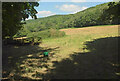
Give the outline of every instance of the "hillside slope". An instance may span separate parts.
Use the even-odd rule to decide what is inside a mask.
[[[25,24],[23,30],[20,31],[20,33],[24,33],[24,35],[28,34],[26,33],[37,32],[48,29],[53,28],[57,29],[68,28],[74,27],[77,28],[89,26],[100,25],[113,24],[117,24],[115,23],[109,19],[108,20],[109,13],[106,13],[103,11],[109,9],[109,3],[103,3],[105,4],[101,4],[87,9],[79,12],[75,14],[63,15],[57,15],[41,18],[39,18],[35,20],[29,20],[25,22],[28,24]],[[117,14],[117,10],[116,8],[118,7],[114,7],[114,9],[114,13],[115,11]],[[113,20],[117,21],[118,19],[118,17],[114,17],[116,18]],[[102,20],[106,17],[108,18],[106,20]],[[105,16],[103,19],[103,15],[105,14]],[[113,10],[113,8],[111,11],[113,12],[112,10]]]

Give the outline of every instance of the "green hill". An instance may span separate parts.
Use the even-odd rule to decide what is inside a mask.
[[[19,33],[16,33],[18,34],[16,35],[21,34],[21,36],[26,35],[29,33],[34,32],[38,32],[44,30],[54,28],[52,29],[56,28],[54,29],[70,28],[73,27],[77,28],[89,26],[101,25],[105,25],[118,24],[118,21],[117,23],[113,22],[115,21],[119,18],[115,17],[112,21],[109,19],[107,18],[111,18],[109,14],[110,13],[105,12],[105,10],[109,10],[110,11],[109,7],[109,3],[103,3],[105,4],[101,4],[87,9],[79,12],[75,14],[63,15],[57,15],[41,18],[39,18],[35,20],[27,20],[26,23],[28,24],[25,24],[22,30],[21,29]],[[117,9],[116,12],[114,7],[114,12],[118,13],[117,12]],[[111,11],[113,12],[112,9]],[[106,20],[105,18],[106,16]]]

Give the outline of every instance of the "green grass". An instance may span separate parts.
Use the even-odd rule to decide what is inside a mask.
[[[92,28],[91,30],[89,26],[88,29],[89,27],[88,31],[90,32],[85,33],[87,32],[83,30],[81,34],[81,32],[79,32],[76,34],[67,35],[67,36],[59,38],[49,39],[45,39],[43,40],[43,44],[41,46],[43,45],[44,47],[44,44],[48,46],[46,47],[52,47],[56,46],[60,47],[61,51],[60,49],[60,53],[57,53],[61,55],[61,57],[66,58],[65,56],[68,55],[69,57],[69,54],[75,51],[78,51],[80,47],[82,49],[84,47],[84,42],[89,41],[93,41],[91,40],[100,38],[109,37],[118,36],[118,31],[117,26],[114,28],[115,27],[111,28],[103,28],[107,26],[102,26],[98,28],[96,27],[93,28],[92,26],[93,30]],[[112,25],[108,25],[107,27],[111,26]],[[86,29],[88,28],[83,28]],[[84,50],[80,50],[82,51]]]
[[[18,60],[19,65],[18,66],[24,67],[22,70],[27,70],[25,68],[27,68],[31,70],[24,73],[20,74],[20,76],[29,78],[34,79],[38,79],[49,76],[54,76],[60,78],[71,78],[71,72],[73,75],[77,75],[74,77],[86,78],[90,79],[91,78],[106,78],[104,79],[116,78],[115,72],[112,71],[113,66],[117,66],[115,58],[117,57],[117,42],[116,38],[118,35],[118,26],[103,26],[99,27],[93,27],[73,29],[62,29],[62,31],[66,32],[67,35],[63,37],[55,38],[47,38],[42,40],[43,43],[40,45],[36,47],[36,46],[21,46],[10,48],[10,47],[3,49],[5,50],[6,49],[8,51],[3,51],[6,53],[3,55],[7,55],[7,54],[13,57],[15,59],[11,61],[13,61],[17,62],[18,59],[19,61]],[[42,67],[44,68],[39,67],[39,63],[43,64],[40,61],[41,58],[39,58],[42,53],[43,49],[44,50],[48,51],[49,48],[55,50],[51,50],[50,53],[56,55],[53,57],[46,63],[44,64],[48,65],[48,68]],[[14,67],[9,64],[8,64],[4,66],[9,66]],[[31,75],[39,76],[37,78]],[[53,62],[58,61],[58,64]],[[76,69],[79,68],[79,69],[77,72]],[[46,71],[46,69],[49,69],[49,71]],[[119,72],[116,72],[116,74],[119,74]],[[20,68],[18,71],[22,71],[21,70]],[[39,74],[44,74],[44,76],[42,75]],[[20,60],[22,57],[22,61]],[[66,63],[69,62],[71,63]]]

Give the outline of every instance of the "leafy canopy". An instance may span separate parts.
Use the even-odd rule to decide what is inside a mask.
[[[7,36],[11,37],[15,34],[16,34],[17,31],[21,29],[23,22],[21,21],[23,21],[30,16],[35,19],[37,18],[36,16],[37,12],[34,7],[38,7],[39,5],[39,3],[37,2],[3,2],[2,7],[2,27],[3,25],[2,31],[2,35],[3,39]]]

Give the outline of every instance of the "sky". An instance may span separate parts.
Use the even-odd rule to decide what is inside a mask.
[[[36,9],[38,13],[37,14],[37,18],[39,18],[55,15],[61,15],[74,14],[78,12],[86,9],[90,7],[91,7],[101,4],[108,2],[114,1],[112,0],[92,0],[92,3],[91,0],[40,0],[39,2],[39,6],[34,8]],[[31,17],[28,18],[31,19]]]

